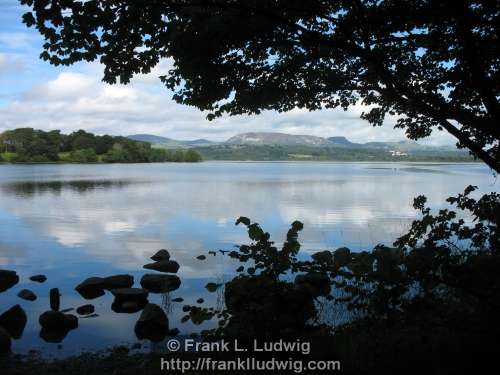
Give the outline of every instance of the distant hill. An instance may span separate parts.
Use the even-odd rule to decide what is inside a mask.
[[[297,135],[275,132],[249,132],[236,135],[223,142],[215,142],[204,139],[188,140],[179,140],[148,134],[139,134],[128,136],[129,139],[152,143],[155,148],[192,148],[201,154],[205,160],[326,160],[351,161],[471,161],[470,157],[466,151],[461,151],[452,146],[444,146],[440,147],[423,145],[411,140],[406,140],[395,142],[377,142],[355,143],[343,136],[336,136],[327,138],[307,135]]]
[[[154,135],[148,134],[136,134],[127,136],[127,138],[137,141],[148,142],[158,147],[173,148],[187,148],[192,147],[209,146],[217,143],[205,139],[187,140],[188,141],[181,140],[177,140],[161,136]]]
[[[228,139],[225,143],[228,144],[264,145],[278,145],[285,146],[296,145],[319,146],[329,146],[331,143],[328,139],[320,137],[307,135],[295,135],[273,132],[250,132],[239,134]]]

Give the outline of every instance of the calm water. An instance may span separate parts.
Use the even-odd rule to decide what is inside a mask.
[[[88,303],[72,289],[87,277],[128,273],[134,275],[137,286],[149,257],[159,248],[166,248],[180,264],[181,288],[171,294],[171,298],[182,296],[186,302],[169,305],[170,328],[176,327],[184,334],[199,331],[200,327],[180,323],[182,305],[203,297],[208,305],[215,306],[217,295],[205,293],[204,286],[208,281],[217,281],[230,274],[235,267],[218,255],[199,262],[195,257],[210,250],[231,249],[234,245],[248,242],[244,228],[234,226],[235,219],[243,214],[260,223],[280,244],[291,222],[299,219],[306,225],[300,236],[304,253],[345,246],[355,250],[368,249],[379,242],[388,244],[405,231],[416,214],[411,206],[413,197],[424,193],[433,207],[441,207],[447,197],[462,191],[469,184],[477,185],[482,192],[499,191],[499,185],[488,169],[480,164],[400,164],[378,163],[286,163],[206,162],[197,164],[75,165],[0,165],[0,268],[17,270],[21,282],[0,295],[0,312],[19,302],[28,314],[28,323],[22,338],[13,342],[15,353],[37,348],[47,355],[63,356],[87,349],[101,349],[114,344],[138,342],[132,329],[139,314],[115,314],[110,309],[112,298],[109,293],[92,301],[100,317],[80,319],[79,328],[70,332],[61,345],[45,343],[39,336],[38,314],[48,309],[48,290],[57,286],[62,293],[61,308],[76,307]],[[16,296],[21,288],[32,289],[39,296],[35,302],[23,301]],[[29,276],[40,273],[47,275],[49,279],[43,284],[29,282]],[[150,295],[150,302],[161,303],[162,295]]]

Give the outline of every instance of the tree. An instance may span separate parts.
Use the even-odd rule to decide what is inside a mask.
[[[173,68],[161,79],[174,93],[173,98],[178,102],[209,111],[208,119],[222,115],[257,114],[264,110],[288,111],[296,107],[314,110],[339,107],[346,109],[360,100],[371,108],[361,116],[375,126],[381,125],[388,114],[398,116],[396,127],[403,128],[410,139],[426,138],[434,129],[445,130],[457,138],[459,147],[465,148],[500,173],[500,106],[498,100],[500,93],[498,26],[500,20],[499,3],[485,0],[447,0],[436,2],[404,0],[343,0],[181,0],[141,1],[125,0],[76,2],[63,0],[20,0],[34,10],[23,15],[27,26],[35,26],[46,39],[41,57],[56,65],[99,59],[104,66],[104,81],[128,83],[135,74],[149,72],[163,58],[173,58]]]

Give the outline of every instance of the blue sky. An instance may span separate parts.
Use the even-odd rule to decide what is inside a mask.
[[[203,138],[220,141],[242,132],[255,131],[276,131],[294,134],[306,134],[320,136],[345,136],[355,142],[380,141],[395,141],[405,139],[403,131],[393,129],[394,119],[389,119],[383,127],[375,128],[358,117],[364,108],[357,106],[346,112],[339,110],[325,110],[313,112],[297,109],[281,114],[269,110],[258,116],[246,116],[226,117],[210,122],[205,119],[206,114],[196,109],[177,104],[171,100],[171,94],[159,81],[158,76],[165,74],[169,66],[169,61],[162,61],[150,74],[136,77],[128,86],[102,84],[102,66],[97,62],[76,64],[70,67],[55,67],[39,59],[43,38],[33,29],[29,29],[20,21],[25,9],[15,0],[0,0],[0,132],[9,129],[27,126],[46,130],[61,129],[65,132],[70,132],[81,128],[99,134],[125,135],[139,133],[148,133],[180,139],[190,139]],[[435,132],[432,136],[420,142],[430,144],[447,144],[454,143],[453,139],[444,132]]]

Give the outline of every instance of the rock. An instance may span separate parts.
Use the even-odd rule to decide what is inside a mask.
[[[200,304],[204,303],[204,299],[203,298],[199,298],[199,300],[198,298],[196,302],[199,304]]]
[[[331,289],[330,280],[326,274],[320,273],[309,273],[305,274],[297,275],[295,279],[295,285],[300,288],[306,291],[315,297],[322,296],[326,296],[330,294]]]
[[[67,309],[60,310],[60,312],[65,313],[69,312],[74,310],[74,308],[65,308]]]
[[[166,261],[167,260],[163,260],[153,263],[147,264],[143,266],[146,269],[157,270],[155,271],[170,273],[177,273],[177,272],[179,268],[179,264],[175,261],[170,260]]]
[[[117,275],[101,278],[103,277],[91,277],[85,280],[76,287],[75,289],[83,298],[88,299],[93,299],[105,295],[105,290],[109,290],[123,288],[129,288],[133,286],[134,280],[133,276],[124,274],[121,275]]]
[[[41,314],[39,318],[39,322],[42,327],[43,328],[49,331],[58,331],[65,330],[69,331],[78,327],[78,319],[75,315],[69,314],[65,314],[58,311],[49,310]]]
[[[216,256],[216,252],[214,251],[208,251],[208,254],[211,255]]]
[[[19,277],[15,271],[4,270],[0,270],[0,292],[3,292],[9,289],[15,285],[19,282]]]
[[[143,288],[153,293],[164,293],[173,291],[179,288],[181,284],[181,281],[179,277],[175,275],[149,274],[145,274],[141,279],[140,283]]]
[[[51,309],[55,311],[59,311],[60,307],[60,293],[58,288],[51,288],[50,291],[49,296],[50,294],[50,305]]]
[[[183,302],[184,300],[183,298],[179,297],[172,299],[172,302]]]
[[[0,356],[10,353],[11,349],[11,338],[9,334],[6,330],[1,327],[0,328]]]
[[[27,289],[23,289],[16,295],[20,298],[29,301],[34,301],[38,298],[37,297],[33,291]]]
[[[206,256],[204,255],[200,255],[196,257],[198,260],[205,260],[206,258]]]
[[[41,283],[45,282],[47,279],[48,278],[44,275],[40,275],[35,275],[30,277],[29,279],[32,281],[38,282]]]
[[[142,301],[146,300],[148,296],[148,292],[144,289],[140,288],[120,288],[111,290],[111,293],[115,296],[115,300],[120,301]]]
[[[161,249],[150,258],[151,260],[156,261],[166,261],[170,260],[170,256],[169,252],[165,249]]]
[[[168,319],[165,313],[159,305],[149,303],[144,309],[141,314],[139,319],[136,324],[134,330],[138,339],[148,339],[155,342],[163,340],[168,332]]]
[[[110,289],[126,288],[130,288],[134,284],[134,280],[133,276],[124,274],[120,275],[117,275],[106,277],[102,279],[102,288],[105,289],[112,290]]]
[[[84,299],[94,299],[101,296],[105,294],[103,286],[103,278],[97,277],[88,278],[78,285],[75,289]]]
[[[94,313],[95,309],[94,305],[90,304],[86,304],[77,308],[76,311],[79,315],[89,315]]]
[[[61,343],[70,331],[78,327],[78,319],[75,315],[62,313],[58,311],[49,310],[40,315],[39,322],[42,327],[40,333],[40,337],[45,341],[51,343]]]
[[[0,315],[0,327],[2,327],[9,333],[11,337],[15,339],[19,339],[22,335],[26,325],[27,321],[27,317],[25,312],[20,305],[17,304],[6,311]]]

